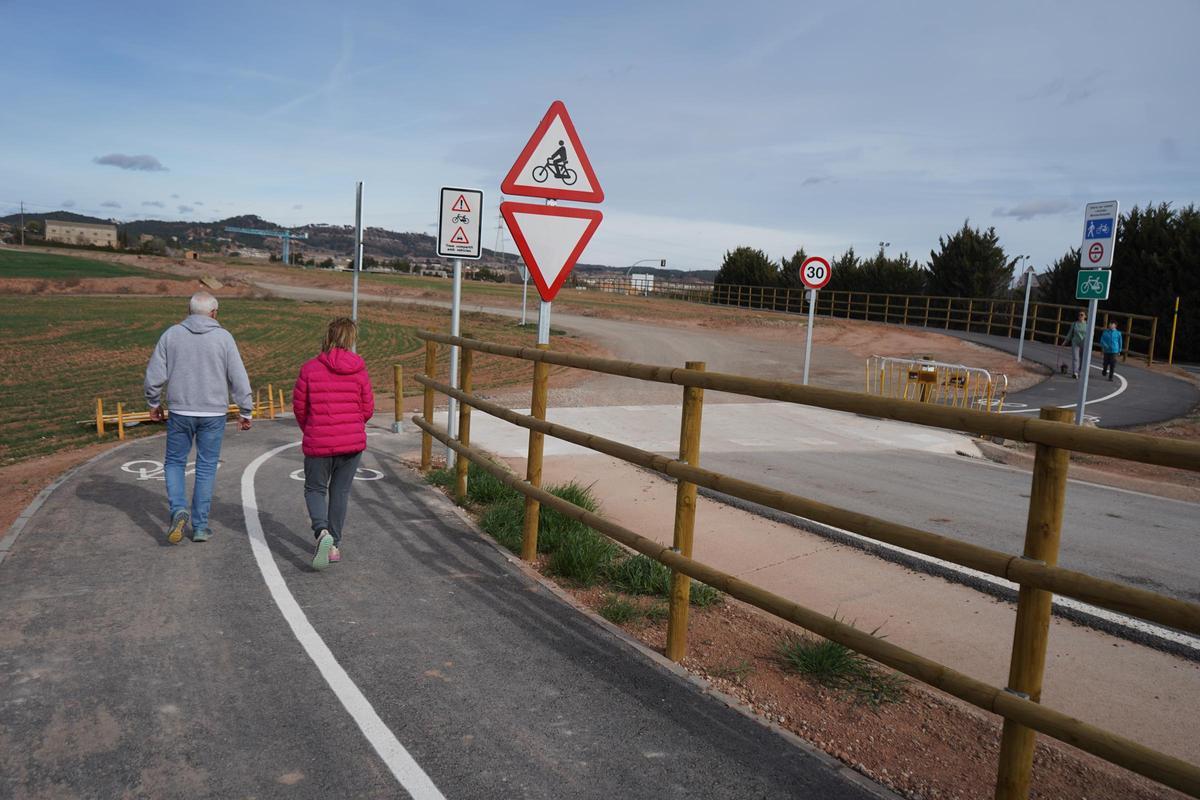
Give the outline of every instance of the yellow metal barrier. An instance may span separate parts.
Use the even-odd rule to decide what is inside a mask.
[[[94,425],[98,439],[102,438],[109,426],[115,426],[119,441],[125,439],[126,428],[153,421],[148,410],[133,412],[125,411],[123,403],[116,403],[116,413],[105,414],[103,398],[97,397],[95,404],[95,416],[90,419],[76,421],[80,424]],[[276,391],[269,385],[267,391],[268,399],[264,401],[262,388],[256,393],[252,415],[257,419],[273,419],[285,410],[285,394],[283,388]],[[235,403],[228,406],[227,414],[236,415],[241,411]],[[169,410],[164,406],[164,418],[169,415]]]
[[[924,358],[905,358],[874,355],[867,359],[865,391],[869,394],[960,408],[975,408],[999,412],[1002,408],[1007,395],[1008,380],[1006,375],[993,375],[985,369],[936,361]]]

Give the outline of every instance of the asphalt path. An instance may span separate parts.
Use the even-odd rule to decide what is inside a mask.
[[[210,543],[166,545],[162,536],[166,510],[160,471],[162,437],[140,440],[102,456],[66,479],[29,518],[0,569],[0,797],[357,797],[485,798],[754,797],[864,798],[888,796],[823,755],[816,755],[729,707],[576,611],[520,570],[464,523],[448,500],[420,485],[388,455],[400,441],[391,435],[372,439],[355,492],[341,562],[320,574],[309,569],[311,544],[297,471],[302,465],[294,428],[288,422],[260,423],[249,434],[228,430],[217,482]]]
[[[1145,368],[1135,360],[1118,361],[1115,380],[1111,381],[1101,376],[1102,358],[1093,352],[1085,412],[1099,427],[1120,428],[1149,424],[1184,416],[1200,403],[1200,389],[1186,381]],[[1007,413],[1034,414],[1043,406],[1078,408],[1080,381],[1070,377],[1070,349],[1039,342],[1025,342],[1022,357],[1052,368],[1051,378],[1026,390],[1009,395],[1004,406]],[[1005,337],[959,331],[937,331],[1016,355],[1019,341]],[[1059,367],[1064,362],[1068,371],[1065,375]]]
[[[796,425],[790,411],[780,404],[762,404],[726,433],[705,424],[701,462],[708,468],[800,493],[818,500],[1016,554],[1022,551],[1030,481],[1028,472],[971,458],[890,447],[881,440],[872,453],[807,445],[793,449],[745,445],[747,437],[769,443],[774,433]],[[1060,564],[1194,601],[1200,597],[1200,505],[1122,490],[1118,475],[1109,487],[1069,480]],[[553,316],[553,324],[592,338],[618,357],[663,365],[692,359],[707,360],[709,369],[794,380],[795,344],[759,341],[722,331],[712,333],[663,325],[562,314]],[[1087,405],[1087,413],[1099,416],[1101,425],[1123,425],[1183,414],[1196,404],[1196,389],[1183,381],[1126,363],[1118,367],[1118,376],[1127,377],[1129,386],[1121,395]],[[583,399],[575,405],[679,403],[679,388],[600,376],[574,389]],[[1057,376],[1008,400],[1034,411],[1042,405],[1071,404],[1077,399],[1078,382]],[[640,426],[635,437],[615,435],[625,441],[669,440],[679,435],[675,416],[654,426]],[[350,293],[272,284],[270,290],[300,299],[345,299]],[[1053,367],[1057,356],[1053,346],[1026,342],[1025,356]],[[1015,353],[1017,342],[1009,338],[948,332]],[[1095,400],[1113,392],[1118,383],[1093,379],[1088,396]],[[514,310],[464,303],[464,308],[512,316]],[[706,401],[746,399],[706,392]],[[597,408],[596,424],[605,424],[606,412]],[[1094,365],[1093,378],[1099,379],[1099,364]]]

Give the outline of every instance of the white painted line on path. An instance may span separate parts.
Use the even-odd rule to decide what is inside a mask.
[[[1085,407],[1093,405],[1109,400],[1118,396],[1125,392],[1128,387],[1128,382],[1121,374],[1114,377],[1116,377],[1120,384],[1119,388],[1115,391],[1102,397],[1085,401]],[[1038,408],[1020,408],[1022,409],[1003,410],[999,412],[1004,414],[1029,413],[1035,413],[1041,410]],[[1057,406],[1059,408],[1066,409],[1077,408],[1078,402],[1069,404]],[[1090,364],[1090,368],[1096,370],[1102,370],[1104,367],[1098,367],[1094,364]]]
[[[385,724],[340,664],[312,625],[288,588],[267,544],[259,517],[254,481],[258,468],[274,455],[302,444],[298,441],[277,447],[257,457],[246,467],[241,480],[242,500],[246,525],[254,557],[271,595],[294,634],[339,700],[357,724],[366,738],[413,800],[445,800],[444,796]]]

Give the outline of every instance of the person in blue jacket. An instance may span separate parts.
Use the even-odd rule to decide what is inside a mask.
[[[1106,375],[1111,382],[1114,377],[1116,359],[1123,349],[1123,338],[1115,321],[1110,323],[1101,336],[1100,342],[1103,355],[1103,364],[1102,375]]]

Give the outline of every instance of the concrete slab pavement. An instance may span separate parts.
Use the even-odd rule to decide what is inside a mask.
[[[446,499],[416,483],[391,454],[416,442],[413,436],[372,437],[344,540],[345,561],[320,574],[307,567],[311,545],[297,473],[302,464],[291,424],[278,422],[227,435],[214,503],[212,542],[164,545],[164,487],[152,467],[122,468],[128,462],[161,460],[161,438],[138,440],[91,463],[65,480],[30,518],[0,569],[0,795],[14,797],[397,797],[403,784],[414,797],[881,797],[886,793],[736,712],[589,621],[524,574],[470,528]],[[313,656],[323,646],[344,677]],[[417,769],[399,769],[397,745]],[[259,522],[261,547],[247,536]],[[369,711],[383,729],[362,721]]]

